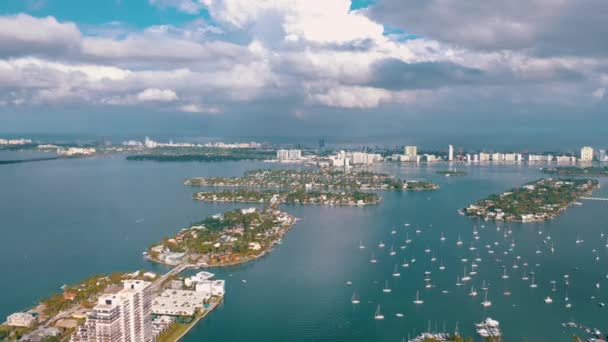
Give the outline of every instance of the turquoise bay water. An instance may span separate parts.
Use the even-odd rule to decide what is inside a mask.
[[[542,341],[571,340],[572,332],[561,327],[560,323],[571,319],[589,326],[605,328],[606,309],[596,304],[606,300],[608,251],[600,237],[601,230],[606,230],[608,202],[585,201],[583,206],[574,206],[556,220],[545,223],[510,225],[512,232],[505,241],[503,235],[506,225],[475,221],[459,215],[457,209],[491,193],[502,191],[540,177],[537,167],[519,166],[476,166],[468,168],[469,176],[452,178],[436,175],[434,171],[445,166],[415,167],[390,164],[377,168],[401,177],[432,179],[441,185],[440,191],[425,193],[381,192],[382,204],[365,208],[284,206],[301,220],[269,256],[245,265],[211,270],[227,281],[227,295],[223,304],[190,332],[185,341],[213,340],[230,341],[396,341],[425,329],[430,319],[431,326],[452,331],[457,320],[464,335],[473,335],[473,323],[487,316],[500,320],[507,341]],[[239,176],[248,169],[274,165],[251,162],[221,163],[182,163],[126,162],[121,156],[8,165],[0,166],[0,209],[2,241],[0,264],[3,274],[0,284],[0,317],[33,304],[40,298],[59,289],[62,284],[75,282],[92,274],[140,269],[165,270],[144,260],[140,254],[147,246],[191,223],[212,214],[246,205],[198,203],[191,199],[192,189],[180,184],[185,177],[215,175]],[[478,254],[480,258],[478,273],[466,287],[455,287],[456,279]],[[479,288],[484,279],[489,286],[488,297],[494,305],[482,309],[483,292],[472,298],[467,295],[470,284]],[[529,288],[530,281],[521,280],[524,260],[530,264],[528,271],[535,271],[537,288]],[[392,278],[394,265],[403,263],[404,258],[418,260],[407,269],[398,266],[402,277]],[[564,274],[570,274],[568,293],[573,308],[564,308]],[[469,251],[474,223],[478,225],[480,239],[474,243],[476,251]],[[424,289],[424,271],[430,271],[434,288]],[[386,317],[383,321],[372,320],[378,303]],[[361,305],[353,306],[349,301],[354,290],[361,297]],[[416,307],[412,302],[418,289],[425,304]],[[543,241],[548,234],[554,243],[555,253]],[[407,231],[413,242],[401,251]],[[517,270],[511,267],[516,255],[522,256]],[[390,294],[383,293],[382,289],[387,279],[392,290]],[[506,265],[509,279],[501,279],[502,265]],[[464,241],[463,248],[455,247],[458,233]],[[550,306],[542,301],[548,294],[555,300]],[[551,292],[550,280],[557,280],[557,292]],[[604,186],[595,195],[608,197]],[[516,243],[514,250],[505,255],[512,240]],[[487,253],[485,244],[491,244],[495,254]],[[373,251],[379,263],[369,263]],[[383,250],[377,246],[381,239],[387,245]],[[506,288],[512,292],[511,297],[502,296]],[[441,260],[446,267],[444,271],[437,270]],[[576,246],[577,235],[586,242]],[[391,244],[397,256],[388,255]],[[439,241],[442,232],[447,241]],[[394,317],[398,311],[406,317]],[[367,247],[359,250],[360,241]],[[460,258],[469,258],[467,265]]]

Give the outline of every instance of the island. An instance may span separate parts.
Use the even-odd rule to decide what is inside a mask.
[[[608,166],[600,167],[593,166],[589,167],[562,166],[564,167],[560,167],[546,168],[541,169],[542,172],[547,174],[565,176],[608,176]]]
[[[546,178],[528,183],[521,187],[516,188],[499,195],[495,194],[477,202],[460,211],[467,216],[479,217],[485,220],[530,222],[547,220],[555,218],[558,214],[577,201],[581,197],[589,194],[599,187],[598,180],[586,179],[573,179]]]
[[[436,171],[436,173],[441,175],[448,176],[466,176],[467,174],[468,173],[464,171],[450,170],[438,170],[440,171]]]
[[[187,161],[208,162],[234,161],[249,160],[266,160],[275,158],[276,152],[270,150],[237,148],[225,149],[227,148],[201,147],[193,147],[189,148],[181,147],[179,148],[158,148],[152,149],[145,153],[136,154],[127,156],[126,159],[130,161],[148,161],[171,162],[180,162]]]
[[[196,192],[193,196],[196,200],[208,202],[229,202],[252,203],[264,203],[269,204],[273,203],[282,204],[306,204],[329,205],[355,205],[360,206],[373,204],[377,204],[380,200],[378,194],[358,191],[350,192],[331,192],[311,190],[307,191],[303,189],[285,190],[257,190],[239,189],[237,190],[224,190],[215,192],[211,191],[207,192]]]
[[[192,186],[237,187],[280,188],[290,189],[295,188],[318,189],[363,190],[388,190],[421,191],[435,190],[440,187],[436,184],[428,181],[418,180],[403,180],[395,178],[386,173],[378,173],[367,171],[340,171],[329,168],[324,169],[298,170],[255,170],[246,172],[244,177],[199,177],[187,179],[184,184]]]
[[[252,208],[234,210],[212,216],[181,230],[178,234],[150,247],[145,253],[148,259],[155,262],[170,265],[178,265],[186,263],[208,266],[224,266],[240,264],[261,257],[270,251],[274,245],[280,243],[283,236],[296,222],[296,217],[279,210],[274,205],[262,209]]]

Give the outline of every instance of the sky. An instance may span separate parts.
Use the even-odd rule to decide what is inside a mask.
[[[604,143],[608,126],[608,38],[608,1],[598,0],[276,0],[2,0],[0,10],[0,133],[154,134],[200,136],[303,136],[447,138],[498,140],[567,138],[573,143]]]

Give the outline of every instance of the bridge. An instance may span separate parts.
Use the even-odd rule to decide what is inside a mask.
[[[608,201],[608,198],[598,197],[580,197],[580,199],[587,200],[604,201]]]

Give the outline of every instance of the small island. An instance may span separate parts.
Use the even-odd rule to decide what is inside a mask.
[[[179,148],[155,148],[145,153],[130,155],[125,158],[130,161],[147,161],[170,162],[181,162],[185,161],[208,162],[237,161],[246,160],[266,160],[274,158],[277,153],[273,151],[257,149],[243,149],[237,148],[231,149],[207,147],[196,147],[188,148],[183,147]]]
[[[405,180],[397,179],[385,173],[378,173],[367,171],[354,171],[344,172],[327,168],[318,170],[255,170],[246,172],[244,177],[199,177],[187,179],[184,184],[192,186],[239,187],[276,188],[291,189],[295,188],[318,189],[363,190],[387,190],[420,191],[436,190],[440,187],[432,182],[417,180]]]
[[[581,197],[589,194],[599,187],[598,180],[584,179],[571,179],[545,178],[527,184],[499,195],[494,194],[465,208],[461,212],[468,216],[480,217],[486,220],[532,222],[552,219]]]
[[[254,190],[240,189],[238,190],[225,190],[214,192],[198,192],[193,195],[194,199],[207,202],[228,202],[278,204],[297,204],[338,205],[355,205],[360,206],[373,204],[377,204],[380,200],[378,194],[358,191],[352,192],[325,192],[313,190],[309,191],[303,189],[289,190]]]
[[[451,176],[466,176],[467,174],[467,172],[454,170],[440,170],[435,172],[438,174],[443,175],[448,177]]]
[[[592,166],[594,167],[584,167],[566,166],[561,167],[544,168],[540,171],[547,174],[565,176],[608,176],[608,166],[600,167]]]
[[[209,217],[181,231],[173,237],[164,239],[161,243],[150,247],[145,254],[148,259],[155,262],[170,265],[179,265],[187,262],[203,266],[226,266],[240,264],[261,257],[270,251],[275,244],[280,243],[282,236],[296,223],[296,218],[271,206],[260,210],[256,208],[241,209],[227,212]]]

